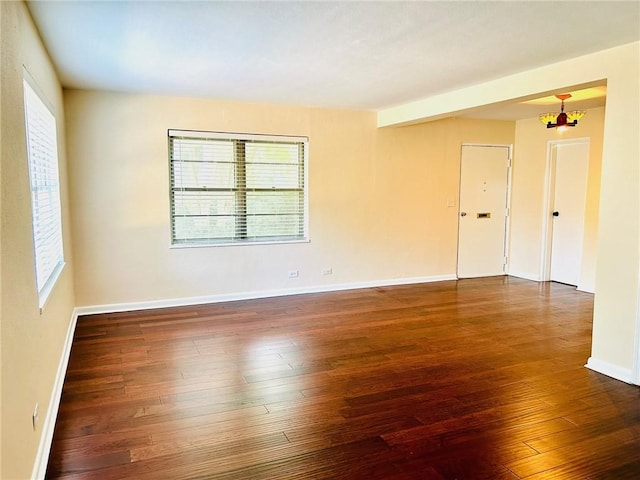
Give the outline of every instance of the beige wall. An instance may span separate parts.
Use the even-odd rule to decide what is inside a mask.
[[[447,198],[457,198],[460,143],[515,143],[514,123],[450,119],[395,129],[376,129],[376,124],[387,125],[417,121],[445,113],[447,106],[472,107],[572,85],[607,80],[608,92],[603,149],[593,349],[593,359],[627,370],[631,368],[638,303],[638,276],[640,233],[640,180],[638,43],[552,65],[389,112],[374,113],[277,106],[236,104],[203,100],[73,91],[65,92],[64,105],[58,79],[22,2],[0,2],[2,72],[0,284],[2,379],[2,479],[30,477],[57,368],[74,305],[97,305],[303,288],[321,285],[435,277],[455,273],[456,208],[447,206]],[[167,131],[176,128],[302,135],[310,136],[310,243],[287,245],[169,249]],[[42,315],[38,311],[33,265],[29,195],[22,97],[22,64],[26,66],[57,111],[60,155],[66,267]],[[33,433],[30,421],[34,403],[39,402],[41,424]],[[65,138],[68,142],[70,189],[66,182]],[[300,269],[300,278],[287,279],[287,270]],[[332,277],[321,276],[326,266],[334,268]]]
[[[2,374],[1,370],[2,348],[2,295],[0,294],[0,475],[2,475],[2,420]],[[2,212],[2,193],[1,189],[2,181],[2,165],[4,157],[5,157],[3,145],[3,128],[0,127],[0,212]],[[4,46],[4,39],[1,34],[1,32],[4,28],[4,24],[2,22],[3,14],[3,10],[0,6],[0,58],[4,57],[2,53]],[[0,293],[2,291],[2,246],[1,223],[0,225]],[[4,91],[2,75],[0,75],[0,122],[2,117],[1,105],[3,93]],[[3,63],[0,63],[0,72],[4,67]]]
[[[2,406],[2,471],[0,476],[4,479],[30,479],[56,374],[74,305],[72,254],[70,247],[68,200],[67,196],[64,113],[61,89],[54,70],[35,30],[23,2],[0,2],[1,18],[2,83],[1,128],[2,135],[1,156],[1,256]],[[57,121],[60,170],[62,189],[62,213],[66,266],[41,315],[39,311],[35,282],[28,169],[26,154],[23,97],[23,64],[54,107]],[[32,410],[38,401],[40,421],[35,431],[31,427]]]
[[[476,143],[512,145],[514,141],[514,122],[450,118],[439,121],[393,129],[379,129],[377,138],[376,173],[376,186],[371,196],[378,218],[378,231],[371,241],[378,243],[384,255],[370,260],[390,268],[400,259],[406,262],[406,270],[401,275],[406,277],[428,275],[455,275],[457,260],[458,203],[461,145],[465,143]],[[455,206],[448,207],[448,201],[452,201]]]
[[[511,274],[526,278],[539,280],[540,276],[543,239],[543,207],[545,191],[545,174],[548,142],[576,138],[589,138],[590,145],[589,168],[585,214],[585,230],[583,240],[583,257],[579,288],[592,292],[595,287],[595,273],[602,145],[605,112],[603,107],[589,110],[578,126],[561,133],[553,129],[547,129],[542,125],[537,117],[516,122],[515,145],[513,166],[511,236],[509,269]]]
[[[457,198],[460,146],[461,142],[514,143],[514,123],[448,119],[440,122],[398,129],[376,129],[374,113],[297,107],[240,104],[206,100],[79,91],[65,92],[68,129],[77,295],[78,305],[89,306],[248,293],[256,293],[391,280],[435,277],[455,274],[457,210],[447,206],[447,197]],[[211,247],[207,248],[170,248],[167,140],[168,128],[309,136],[310,242],[297,244]],[[299,270],[300,278],[288,279],[288,270]],[[332,276],[322,276],[322,269],[332,267]]]
[[[634,338],[640,335],[639,289],[640,255],[640,94],[640,43],[636,43],[626,49],[608,70],[607,83],[607,103],[605,116],[598,238],[597,270],[593,333],[592,359],[627,370],[632,368],[634,353],[640,363],[640,350],[634,351]],[[640,383],[640,369],[636,374],[636,382]]]
[[[479,106],[529,98],[542,93],[550,93],[588,85],[607,83],[607,101],[603,142],[596,268],[596,290],[594,314],[592,354],[588,366],[619,378],[630,380],[635,357],[640,355],[633,343],[640,328],[639,295],[640,235],[640,143],[637,138],[640,127],[640,61],[640,41],[504,77],[493,81],[440,95],[379,112],[378,126],[398,125],[440,118],[444,115],[475,108]],[[640,382],[640,372],[636,372],[636,381]]]

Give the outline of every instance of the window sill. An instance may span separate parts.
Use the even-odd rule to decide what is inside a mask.
[[[277,240],[255,241],[241,241],[218,243],[196,243],[170,244],[170,249],[200,248],[219,247],[242,246],[269,245],[300,244],[298,243],[310,243],[310,239],[306,238],[305,239],[287,240]]]
[[[63,271],[65,266],[65,262],[60,262],[56,267],[41,291],[39,293],[39,309],[41,316],[43,313],[46,305]]]

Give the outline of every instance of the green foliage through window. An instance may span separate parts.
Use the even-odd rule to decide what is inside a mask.
[[[306,162],[308,143],[306,137],[281,137],[254,135],[242,135],[170,130],[169,134],[172,238],[172,244],[216,244],[295,241],[306,239]]]

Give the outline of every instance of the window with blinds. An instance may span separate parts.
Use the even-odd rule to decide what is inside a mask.
[[[60,191],[55,117],[25,78],[24,83],[24,95],[27,153],[29,169],[32,211],[33,235],[35,259],[36,281],[39,298],[39,306],[42,308],[64,265],[61,217]]]
[[[308,141],[307,137],[291,137],[169,130],[172,244],[187,245],[304,241],[307,237],[307,193],[306,170]]]

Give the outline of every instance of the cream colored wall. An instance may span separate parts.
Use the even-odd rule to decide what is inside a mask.
[[[0,413],[2,411],[2,373],[1,369],[2,349],[2,294],[1,296],[2,288],[2,245],[1,224],[0,222]],[[2,196],[1,192],[2,178],[2,159],[4,159],[3,139],[2,132],[3,130],[0,126],[0,212],[2,212]],[[0,414],[0,476],[2,473],[2,415]],[[1,108],[2,100],[1,100],[3,89],[3,78],[0,74],[0,122],[2,117],[2,112]],[[3,57],[2,53],[4,45],[4,39],[1,34],[1,30],[0,31],[0,57]],[[0,7],[0,29],[5,29],[2,21],[3,13],[3,9]],[[2,63],[0,63],[0,72],[3,67]]]
[[[68,198],[67,193],[64,112],[61,89],[54,69],[39,39],[26,8],[22,2],[0,2],[1,18],[2,83],[1,126],[2,137],[1,156],[1,250],[2,410],[2,470],[0,476],[4,479],[25,479],[31,476],[56,373],[74,306],[72,255],[70,247]],[[39,311],[35,282],[28,169],[26,154],[23,96],[23,64],[54,107],[57,123],[62,199],[62,213],[66,266],[41,315]],[[34,432],[30,423],[35,402],[39,403],[39,424]]]
[[[377,234],[371,241],[379,243],[387,255],[375,261],[388,263],[388,269],[400,258],[406,259],[407,266],[414,265],[416,270],[406,270],[405,276],[419,276],[427,269],[437,275],[456,273],[457,249],[458,208],[461,144],[466,143],[503,144],[512,145],[514,141],[514,122],[450,118],[443,120],[400,128],[380,129],[378,133],[378,142],[376,168],[376,187],[371,198],[375,202],[379,217]],[[450,200],[455,206],[447,206]]]
[[[639,279],[640,255],[640,161],[640,43],[635,43],[626,58],[621,58],[610,70],[607,83],[607,104],[605,118],[599,221],[596,290],[594,313],[592,359],[596,360],[593,366],[597,368],[600,362],[622,368],[624,372],[632,368],[634,352],[640,358],[640,351],[634,351],[634,337],[640,335],[640,298]]]
[[[511,274],[526,278],[540,280],[540,275],[543,238],[543,209],[545,186],[545,173],[548,141],[588,137],[590,142],[589,170],[585,211],[585,225],[582,268],[578,287],[591,292],[595,287],[595,272],[600,186],[600,176],[605,108],[589,109],[577,128],[560,133],[553,129],[546,129],[537,118],[520,120],[516,122],[515,142],[512,179],[511,236],[509,269]]]
[[[503,78],[379,112],[378,126],[398,125],[441,118],[441,116],[483,105],[528,98],[537,94],[555,92],[578,86],[601,84],[605,79],[607,83],[607,106],[605,112],[596,268],[596,293],[595,297],[591,367],[623,379],[630,379],[635,355],[640,356],[640,352],[634,351],[634,340],[640,328],[639,297],[640,233],[640,143],[637,138],[640,127],[640,75],[639,71],[640,41],[512,75]]]
[[[77,299],[79,305],[101,305],[296,288],[328,281],[321,275],[324,267],[333,267],[331,281],[366,280],[376,273],[378,266],[370,260],[376,250],[361,240],[372,236],[374,213],[368,202],[374,156],[375,114],[281,106],[247,105],[183,98],[125,95],[68,90],[66,98],[73,209]],[[170,248],[167,140],[167,130],[171,128],[272,134],[305,135],[310,136],[310,243],[189,248]],[[300,270],[299,278],[288,279],[289,270]]]
[[[460,142],[514,143],[514,123],[450,120],[400,129],[376,129],[374,113],[297,107],[241,104],[196,99],[75,91],[65,92],[68,125],[77,293],[78,304],[88,306],[311,288],[329,284],[338,285],[450,275],[455,274],[457,210],[446,206],[448,197],[457,198]],[[310,213],[310,242],[297,244],[236,246],[174,249],[170,248],[167,140],[167,129],[182,129],[303,135],[310,137],[309,181]],[[288,279],[288,270],[300,270],[299,278]],[[322,276],[322,269],[332,267],[332,276]]]

